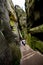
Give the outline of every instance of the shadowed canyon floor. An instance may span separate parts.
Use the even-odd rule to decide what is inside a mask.
[[[22,56],[21,60],[20,65],[43,65],[43,55],[41,55],[38,51],[34,51],[27,45],[25,46],[21,45],[20,47]]]

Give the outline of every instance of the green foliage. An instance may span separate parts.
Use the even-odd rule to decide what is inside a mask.
[[[42,54],[43,52],[43,42],[39,41],[36,41],[37,45],[36,43],[36,49],[40,51]]]
[[[21,54],[19,46],[15,44],[10,44],[10,47],[12,51],[13,61],[12,60],[13,65],[19,65],[20,64]]]
[[[36,38],[37,37],[31,36],[30,32],[29,34],[26,35],[26,41],[29,46],[34,50],[38,50],[39,52],[43,53],[43,42]]]
[[[42,54],[43,52],[43,42],[39,40],[35,37],[32,36],[31,39],[31,48],[34,48],[32,49],[37,50],[41,52]]]
[[[21,31],[22,36],[24,39],[24,33],[25,32]]]
[[[26,40],[27,44],[31,45],[31,34],[29,33],[30,34],[26,34]]]

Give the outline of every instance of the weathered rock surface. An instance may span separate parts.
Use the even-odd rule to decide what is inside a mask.
[[[43,7],[42,9],[43,4],[41,0],[30,0],[32,1],[28,0],[25,0],[25,7],[27,15],[27,25],[28,29],[30,26],[31,28],[34,27],[38,26],[42,24],[43,24],[42,20],[43,21],[43,19],[41,18],[43,18],[42,14],[43,16],[43,11],[42,13],[43,9]]]
[[[20,32],[19,31],[21,38],[26,38],[27,31],[26,26],[27,26],[26,23],[26,12],[21,8],[19,7],[21,6],[16,5],[15,8],[16,16],[17,14],[18,25]]]
[[[15,22],[16,23],[18,22],[16,22],[17,20],[17,19],[15,11],[14,6],[12,2],[12,0],[0,0],[0,65],[14,65],[15,64],[16,65],[14,60],[16,57],[16,60],[18,60],[18,57],[20,60],[19,56],[19,53],[18,56],[15,54],[16,55],[12,54],[20,51],[18,45],[16,48],[16,44],[20,43],[19,42],[18,39],[19,41],[19,36],[18,38],[19,35],[17,30],[19,29],[16,27],[19,25],[15,24],[14,25],[14,26],[16,30],[17,31],[14,31],[13,33],[13,29],[11,27],[10,22],[11,20]],[[18,62],[19,64],[20,61],[21,60],[17,61]],[[19,49],[15,51],[14,52],[15,49]],[[16,32],[17,34],[14,33]],[[13,47],[12,45],[13,43]],[[17,38],[17,39],[16,40],[16,38]],[[14,46],[15,46],[15,47],[14,48]],[[12,50],[12,48],[13,48],[13,49]],[[14,57],[13,58],[13,56],[14,56]],[[14,61],[14,62],[13,63],[13,61]],[[16,26],[16,25],[17,25],[17,26]]]
[[[40,38],[41,32],[43,32],[43,26],[42,28],[43,22],[43,15],[42,17],[43,13],[42,11],[43,11],[42,5],[43,7],[43,2],[40,0],[25,0],[25,7],[27,15],[27,31],[30,32],[31,30],[31,33],[35,34],[40,32],[40,35],[38,34]],[[34,36],[35,36],[35,35],[34,34]]]
[[[25,11],[21,8],[19,7],[21,6],[15,5],[15,11],[17,16],[19,20],[19,22],[18,22],[22,28],[24,25],[26,28],[26,15]]]

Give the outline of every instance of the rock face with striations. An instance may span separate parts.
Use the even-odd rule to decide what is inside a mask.
[[[17,58],[21,59],[19,57],[20,57],[19,54],[17,52],[19,52],[20,50],[19,50],[19,47],[15,45],[19,43],[17,39],[19,39],[18,34],[15,34],[15,31],[13,32],[13,28],[15,26],[16,30],[18,30],[18,28],[17,28],[18,25],[16,24],[17,22],[16,21],[17,21],[16,13],[15,14],[14,5],[13,5],[12,0],[0,0],[0,65],[14,65],[15,64],[16,65],[16,63],[19,63],[19,61],[17,61],[15,62],[14,59],[19,60]],[[15,22],[14,26],[13,27],[11,23],[14,23]],[[15,55],[13,53],[17,53],[18,55]],[[17,50],[15,51],[15,48],[18,49],[18,51]],[[17,25],[16,27],[15,25]],[[18,38],[16,39],[16,38]],[[17,31],[18,32],[18,31]],[[15,58],[16,57],[16,58]]]
[[[33,34],[34,34],[38,33],[43,32],[43,16],[42,16],[43,14],[43,10],[42,5],[43,7],[43,2],[40,0],[25,0],[25,7],[27,15],[27,26],[28,32],[32,33]]]
[[[41,21],[43,21],[42,17],[43,18],[42,14],[43,16],[43,10],[42,5],[43,7],[43,2],[40,0],[25,0],[25,7],[27,15],[27,24],[28,22],[27,26],[29,27],[30,26],[32,28],[40,25],[43,24],[43,22]],[[31,26],[31,24],[32,24],[32,25]]]
[[[30,34],[30,36],[27,37],[27,39],[28,39],[27,42],[29,42],[28,44],[31,46],[31,48],[33,48],[34,50],[36,49],[37,50],[40,51],[41,53],[43,53],[42,47],[43,48],[43,8],[42,7],[43,6],[43,3],[42,0],[25,0],[25,10],[26,10],[26,14],[27,14],[27,20],[26,23],[27,23],[27,32],[28,32],[28,34]],[[28,41],[28,40],[30,40]],[[30,41],[30,42],[29,41]]]
[[[17,17],[19,29],[21,33],[21,35],[20,33],[21,37],[26,38],[26,30],[27,32],[26,28],[27,24],[26,26],[26,13],[20,6],[16,5],[15,6],[15,10]]]
[[[19,23],[21,27],[26,26],[26,13],[25,12],[20,6],[16,5],[15,6],[15,11],[18,19],[18,23]]]

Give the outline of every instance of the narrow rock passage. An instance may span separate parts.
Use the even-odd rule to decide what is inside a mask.
[[[42,56],[39,52],[35,51],[33,51],[26,43],[26,46],[21,45],[20,48],[22,56],[21,60],[20,65],[43,65],[43,54]]]

